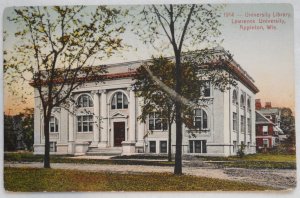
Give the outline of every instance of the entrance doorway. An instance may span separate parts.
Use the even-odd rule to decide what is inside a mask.
[[[125,141],[125,122],[114,122],[114,145],[115,147],[119,147],[122,146],[122,141]]]

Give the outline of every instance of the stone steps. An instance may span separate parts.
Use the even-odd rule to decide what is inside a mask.
[[[116,156],[121,155],[122,151],[122,147],[118,147],[104,148],[94,148],[90,147],[86,154],[86,155],[93,156]]]

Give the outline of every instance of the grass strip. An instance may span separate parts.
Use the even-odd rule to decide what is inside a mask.
[[[167,173],[120,174],[116,173],[92,172],[70,170],[50,169],[26,168],[8,168],[4,168],[4,186],[7,191],[20,192],[59,192],[74,191],[78,192],[91,191],[253,191],[276,190],[270,187],[261,186],[248,183],[202,177],[191,176],[187,175],[177,176]]]

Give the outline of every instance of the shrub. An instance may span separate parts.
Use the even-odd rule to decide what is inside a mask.
[[[238,151],[237,150],[237,155],[241,158],[243,158],[245,155],[245,147],[246,147],[244,143],[242,143]]]

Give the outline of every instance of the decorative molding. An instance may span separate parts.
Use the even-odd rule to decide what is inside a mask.
[[[94,95],[94,94],[98,94],[99,92],[99,90],[91,90],[90,93]]]
[[[131,87],[127,87],[127,91],[133,91],[134,87],[133,89],[133,86],[129,86]]]
[[[100,89],[102,90],[98,90],[98,93],[102,94],[106,94],[107,92],[107,90],[105,89]]]
[[[118,111],[119,112],[115,112],[114,115],[113,113],[111,117],[114,118],[126,118],[126,117],[123,113]]]

